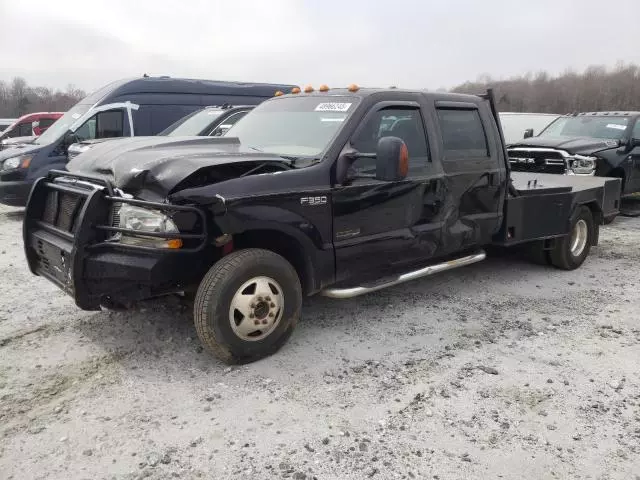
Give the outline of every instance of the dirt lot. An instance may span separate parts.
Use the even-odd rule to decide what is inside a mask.
[[[228,369],[201,349],[188,311],[175,299],[150,302],[129,313],[81,312],[70,299],[42,278],[30,276],[22,255],[20,211],[0,206],[0,479],[246,478],[341,479],[431,478],[436,479],[640,479],[640,219],[620,218],[601,232],[601,244],[580,271],[563,272],[505,258],[491,258],[486,262],[354,300],[306,299],[301,323],[288,344],[275,356],[251,365]]]

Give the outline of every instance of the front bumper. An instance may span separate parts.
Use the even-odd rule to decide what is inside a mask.
[[[29,268],[33,274],[45,277],[71,296],[79,307],[86,310],[97,310],[104,304],[126,304],[149,297],[180,290],[201,278],[208,263],[206,218],[203,212],[195,207],[173,206],[123,198],[116,195],[109,184],[100,186],[84,181],[87,177],[80,177],[76,184],[55,182],[55,176],[69,177],[68,172],[52,172],[50,176],[36,181],[27,204],[23,226],[24,246]],[[174,234],[173,238],[183,238],[187,248],[175,250],[121,244],[107,239],[114,233],[128,230],[111,226],[110,216],[114,202],[142,204],[166,211],[190,212],[198,217],[200,233]],[[52,203],[59,205],[52,211]],[[77,200],[69,201],[70,196]]]
[[[11,206],[21,207],[26,205],[29,194],[33,184],[33,180],[20,180],[18,181],[0,181],[0,203]]]

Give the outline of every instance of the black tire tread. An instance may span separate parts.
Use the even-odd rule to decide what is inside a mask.
[[[554,248],[549,253],[550,262],[554,267],[565,270],[572,270],[579,267],[583,263],[584,259],[576,266],[569,257],[571,255],[569,251],[568,244],[570,240],[571,233],[570,233],[557,241]],[[593,230],[595,227],[591,210],[585,206],[579,206],[572,217],[571,228],[573,229],[574,224],[581,218],[588,218],[589,220],[588,224],[590,228],[587,244],[585,247],[586,252],[584,258],[588,256],[591,246],[591,241],[593,237]]]
[[[223,280],[230,277],[232,272],[247,262],[257,262],[266,256],[275,256],[281,259],[295,271],[285,259],[272,251],[260,249],[245,249],[233,252],[220,259],[205,275],[195,296],[194,309],[194,322],[197,333],[203,344],[218,358],[228,364],[246,363],[247,359],[236,357],[222,341],[216,337],[215,332],[208,325],[207,318],[211,300],[217,297],[212,293]],[[299,315],[299,310],[292,320],[288,335],[284,335],[283,341],[272,350],[276,350],[287,339],[297,322]]]

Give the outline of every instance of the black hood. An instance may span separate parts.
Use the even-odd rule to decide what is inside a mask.
[[[571,154],[591,155],[601,151],[619,147],[621,143],[617,140],[601,139],[585,137],[560,137],[545,136],[541,137],[534,137],[522,140],[513,144],[509,145],[509,148],[526,147],[533,147],[542,148],[544,147],[564,150]]]
[[[166,196],[183,180],[202,169],[225,164],[243,162],[276,162],[289,164],[292,162],[276,155],[259,152],[242,147],[236,137],[132,137],[114,140],[94,145],[91,149],[72,159],[67,165],[67,170],[73,173],[95,176],[108,179],[117,187],[128,193],[135,195],[143,189],[152,191],[157,195]]]

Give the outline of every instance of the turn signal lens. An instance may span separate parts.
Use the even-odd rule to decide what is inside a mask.
[[[166,244],[167,248],[172,249],[178,249],[182,247],[183,243],[181,239],[171,239],[166,242]]]

